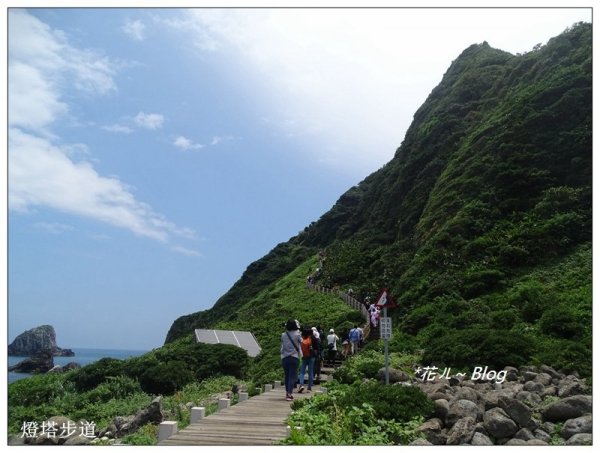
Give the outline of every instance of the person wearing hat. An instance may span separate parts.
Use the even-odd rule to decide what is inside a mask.
[[[330,366],[335,367],[335,360],[337,353],[337,342],[339,341],[339,337],[335,333],[334,329],[331,328],[327,337],[327,361]]]

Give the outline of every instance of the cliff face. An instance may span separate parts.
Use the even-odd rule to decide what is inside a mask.
[[[29,330],[17,336],[13,342],[8,347],[8,356],[33,356],[45,353],[49,353],[54,356],[75,356],[74,352],[69,349],[63,349],[57,346],[56,341],[56,334],[54,328],[49,325],[44,325]]]
[[[209,310],[178,318],[167,335],[168,343],[196,328],[236,319],[239,309],[270,284],[281,278],[281,272],[299,266],[309,255],[326,248],[327,257],[319,284],[352,287],[358,296],[374,296],[386,286],[396,298],[399,308],[392,313],[407,342],[424,351],[430,360],[462,367],[485,361],[515,365],[537,360],[556,366],[591,371],[591,267],[592,105],[591,24],[578,24],[531,52],[516,56],[490,47],[487,43],[469,46],[450,66],[442,80],[418,111],[396,155],[388,164],[342,195],[333,208],[295,237],[248,267],[241,279]]]

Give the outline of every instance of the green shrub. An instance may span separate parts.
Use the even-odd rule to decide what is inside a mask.
[[[499,369],[508,365],[517,366],[529,363],[533,349],[532,341],[523,333],[511,330],[476,327],[471,329],[454,330],[448,329],[434,338],[431,338],[425,348],[423,359],[424,363],[460,368],[465,367],[471,368],[478,365],[489,365]]]
[[[375,417],[380,419],[395,420],[399,422],[407,422],[417,416],[428,417],[433,412],[433,403],[419,388],[414,386],[386,385],[375,382],[369,382],[367,383],[356,383],[351,386],[349,390],[340,400],[343,407],[349,408],[354,406],[359,407],[364,403],[367,403],[373,407]]]
[[[170,395],[182,388],[187,384],[192,382],[195,379],[194,374],[184,362],[173,360],[165,363],[160,363],[146,370],[139,378],[140,384],[144,392],[157,395]]]
[[[83,367],[69,375],[68,379],[75,384],[78,391],[89,391],[105,381],[109,377],[116,377],[126,374],[125,371],[124,361],[111,358],[103,358],[98,361]]]
[[[572,307],[562,304],[551,308],[544,312],[540,319],[540,327],[543,333],[547,335],[561,338],[570,339],[580,336],[582,330],[582,326],[578,316],[572,308]]]
[[[86,399],[91,402],[106,402],[114,398],[121,399],[128,397],[128,396],[142,391],[142,389],[138,381],[136,381],[126,376],[119,376],[115,377],[108,377],[106,381],[99,385],[95,388],[84,395]]]
[[[365,378],[375,378],[380,368],[384,366],[384,357],[381,352],[374,350],[367,350],[363,352],[347,359],[343,366],[337,369],[334,373],[334,378],[343,383],[350,384],[358,380],[361,380]]]
[[[377,384],[371,389],[358,393],[362,385],[358,383],[351,386],[343,384],[331,383],[328,394],[317,396],[306,400],[296,401],[292,404],[293,412],[287,422],[292,428],[290,437],[283,443],[295,445],[388,445],[407,444],[421,435],[418,429],[423,420],[423,413],[430,413],[434,404],[418,389],[398,386],[381,386]],[[395,407],[391,414],[398,419],[391,418],[388,412],[394,401],[404,406],[404,410]],[[295,429],[296,425],[302,428],[299,430]]]

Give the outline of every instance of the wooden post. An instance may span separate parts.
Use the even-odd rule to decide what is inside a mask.
[[[271,384],[265,384],[265,392],[273,390],[273,385]]]

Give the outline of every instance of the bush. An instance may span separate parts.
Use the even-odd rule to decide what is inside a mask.
[[[291,436],[283,443],[298,445],[404,445],[421,436],[418,428],[422,423],[424,415],[432,413],[433,403],[416,387],[386,386],[372,383],[365,386],[360,383],[350,385],[330,383],[328,394],[293,402],[293,412],[289,419],[288,423],[292,428]],[[300,430],[293,429],[300,425]]]
[[[425,349],[423,359],[424,363],[460,368],[465,367],[471,368],[478,365],[487,365],[500,369],[507,365],[518,366],[530,363],[533,345],[530,339],[523,333],[512,330],[496,329],[480,327],[460,330],[449,330],[431,339]]]
[[[571,307],[562,304],[547,310],[540,319],[540,325],[541,331],[547,335],[567,339],[572,339],[580,336],[582,330],[582,326],[578,316]]]
[[[373,407],[375,417],[379,419],[395,420],[399,422],[407,422],[416,417],[427,417],[433,413],[433,402],[417,387],[412,386],[386,385],[375,382],[367,383],[356,383],[350,387],[349,391],[340,399],[342,406],[349,408],[354,406],[359,407],[364,403],[367,403]]]
[[[69,375],[67,379],[75,384],[75,387],[80,391],[87,391],[92,389],[104,382],[110,377],[116,377],[126,374],[124,362],[120,360],[111,358],[103,358],[98,361],[81,368]]]
[[[160,363],[146,370],[140,377],[140,384],[145,393],[160,395],[170,395],[194,380],[194,374],[184,362],[180,361],[171,361],[164,363]]]
[[[117,377],[108,377],[106,381],[90,391],[86,393],[86,399],[90,402],[106,402],[114,398],[121,399],[128,397],[128,396],[142,391],[142,389],[138,381],[136,381],[126,376],[119,376]]]
[[[374,350],[366,350],[360,354],[350,357],[343,366],[337,369],[334,373],[334,378],[342,383],[351,384],[356,381],[366,378],[376,378],[379,370],[384,364],[384,357],[381,352]]]

